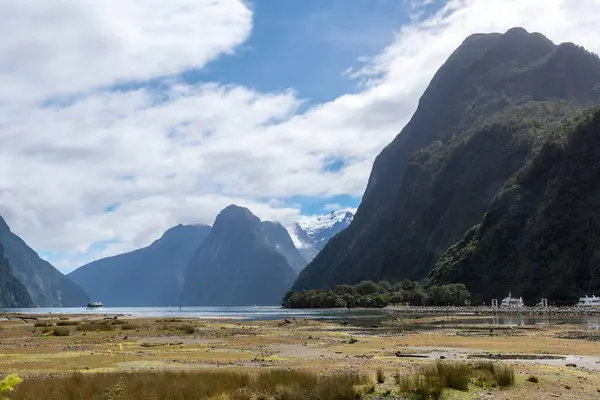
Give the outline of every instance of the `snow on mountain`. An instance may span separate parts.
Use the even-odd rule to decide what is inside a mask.
[[[333,236],[348,226],[354,217],[355,208],[344,208],[327,214],[308,216],[303,216],[298,222],[288,229],[290,235],[295,245],[305,258],[309,261],[313,259],[316,255],[327,243]]]

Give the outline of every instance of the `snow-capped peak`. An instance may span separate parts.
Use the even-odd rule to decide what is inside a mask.
[[[300,220],[292,226],[287,228],[294,244],[309,261],[322,249],[333,236],[348,226],[352,220],[356,209],[352,208],[345,208],[321,215],[302,216]]]
[[[304,216],[298,221],[298,225],[310,236],[313,236],[324,230],[332,228],[335,224],[346,224],[346,226],[351,222],[356,210],[355,208],[345,208],[322,215]]]

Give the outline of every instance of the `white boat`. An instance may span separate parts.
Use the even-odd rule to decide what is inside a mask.
[[[597,296],[592,295],[592,297],[588,297],[587,295],[584,297],[580,297],[578,302],[577,305],[579,307],[600,307],[600,297],[595,297]]]
[[[86,308],[89,309],[99,309],[103,308],[103,304],[101,302],[97,301],[93,302],[91,302],[86,305]]]
[[[504,298],[501,303],[501,307],[519,308],[524,306],[524,301],[523,303],[522,297],[517,298],[513,298],[511,293],[510,291],[508,297]]]

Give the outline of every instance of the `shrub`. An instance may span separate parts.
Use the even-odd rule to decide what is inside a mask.
[[[2,395],[9,392],[14,391],[17,386],[24,380],[15,374],[10,374],[0,381],[0,400],[9,400]]]
[[[528,383],[529,382],[534,383],[539,383],[539,378],[536,376],[532,375],[527,378]]]
[[[384,370],[382,368],[378,368],[376,374],[376,379],[378,384],[382,384],[385,382],[385,378],[386,379]]]
[[[78,321],[59,321],[55,324],[58,326],[75,326],[80,324],[80,322]]]
[[[180,326],[178,329],[188,334],[192,334],[196,332],[196,328],[192,325],[182,325],[184,326]]]
[[[54,336],[68,336],[70,335],[70,331],[68,328],[62,327],[55,327],[52,332]]]

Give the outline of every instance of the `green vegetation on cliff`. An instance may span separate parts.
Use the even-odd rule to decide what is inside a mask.
[[[541,152],[511,178],[494,198],[481,222],[470,229],[458,243],[447,250],[439,259],[428,280],[430,285],[458,282],[464,283],[478,302],[501,297],[509,287],[515,294],[522,295],[527,302],[534,303],[545,297],[558,304],[572,304],[580,295],[600,292],[600,166],[600,109],[592,109],[563,124],[547,136],[555,138],[545,145]]]
[[[338,284],[355,284],[363,280],[396,282],[405,278],[424,281],[440,256],[463,237],[468,230],[481,221],[491,202],[508,180],[538,154],[547,142],[556,142],[557,126],[590,106],[600,104],[600,59],[577,45],[566,43],[557,46],[541,35],[516,28],[502,34],[472,35],[454,52],[436,74],[420,100],[418,108],[410,122],[376,159],[363,200],[352,223],[332,240],[303,271],[294,285],[293,290],[330,288]],[[502,290],[507,291],[511,288],[503,285]]]
[[[397,284],[393,285],[385,281],[377,283],[370,281],[365,281],[353,286],[343,284],[334,286],[331,290],[312,290],[296,292],[290,291],[285,297],[282,305],[287,308],[353,308],[357,307],[366,308],[381,308],[391,304],[427,305],[442,306],[452,305],[461,307],[470,300],[470,294],[463,284],[454,284],[438,286],[432,286],[424,290],[415,282],[405,280]]]

